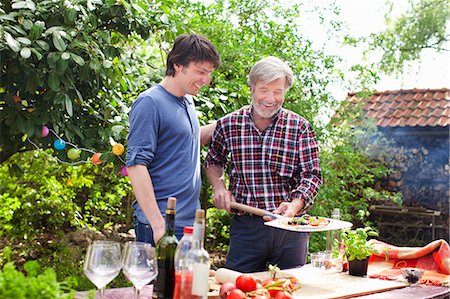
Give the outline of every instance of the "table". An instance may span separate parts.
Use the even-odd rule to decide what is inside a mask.
[[[446,299],[450,298],[450,289],[446,287],[420,285],[418,286],[402,288],[364,296],[354,297],[349,297],[347,298],[368,299],[438,299]],[[133,288],[118,288],[116,289],[107,289],[105,293],[105,299],[114,299],[133,298]],[[147,285],[141,293],[140,299],[152,299],[152,285]],[[88,292],[77,292],[75,295],[75,299],[88,299]],[[97,295],[95,298],[99,298]]]

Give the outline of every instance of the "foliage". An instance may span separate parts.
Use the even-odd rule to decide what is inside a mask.
[[[228,213],[227,211],[214,208],[209,208],[207,211],[206,225],[205,246],[206,250],[210,252],[217,251],[227,252],[229,243],[229,227],[231,222],[232,214]]]
[[[387,29],[383,32],[371,34],[366,40],[369,44],[369,51],[382,50],[382,57],[379,63],[381,70],[389,74],[401,71],[406,63],[419,59],[424,49],[433,49],[439,52],[450,50],[445,48],[448,44],[449,38],[450,8],[448,0],[424,0],[416,1],[410,0],[407,12],[395,19],[390,18],[393,3],[391,1],[391,10],[386,16],[386,21]]]
[[[363,260],[366,258],[371,256],[376,250],[373,245],[367,242],[369,236],[378,236],[378,233],[370,227],[366,227],[364,228],[358,228],[354,230],[349,230],[349,229],[341,231],[341,239],[347,259],[350,261],[357,259],[359,260]]]
[[[19,299],[36,298],[45,299],[74,298],[74,293],[69,282],[65,281],[59,283],[56,278],[56,274],[54,270],[50,268],[41,271],[39,264],[35,261],[28,261],[24,266],[27,275],[25,275],[16,269],[13,262],[9,262],[5,264],[2,271],[0,271],[0,298],[12,298]]]
[[[0,236],[7,236],[18,239],[33,239],[44,233],[51,234],[57,231],[65,231],[86,226],[107,229],[114,223],[123,223],[127,221],[126,208],[123,203],[132,190],[127,178],[121,177],[109,166],[103,165],[99,167],[89,164],[82,166],[76,166],[57,164],[50,149],[45,151],[39,150],[15,155],[0,167],[0,202]]]
[[[71,1],[58,0],[50,1],[0,1],[0,47],[2,58],[0,62],[1,75],[0,94],[0,129],[2,133],[0,139],[0,162],[6,161],[14,152],[34,149],[25,138],[39,138],[42,126],[47,125],[67,141],[98,151],[107,149],[111,138],[123,143],[127,133],[126,108],[130,100],[152,76],[142,77],[151,67],[147,62],[147,58],[155,53],[146,54],[138,50],[137,44],[141,37],[147,39],[152,31],[169,28],[166,23],[167,17],[164,11],[168,9],[160,2],[153,2],[145,0],[133,1],[98,0],[88,1],[75,0]],[[37,144],[42,148],[52,147],[48,140],[36,139]]]

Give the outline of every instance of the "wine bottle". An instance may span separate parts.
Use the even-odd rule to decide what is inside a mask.
[[[170,196],[168,199],[165,219],[166,225],[165,232],[161,239],[156,243],[156,254],[158,266],[158,275],[155,282],[153,292],[153,298],[164,299],[172,299],[174,290],[175,278],[174,256],[178,243],[178,241],[174,233],[176,198]]]
[[[184,296],[184,291],[181,298],[198,299],[208,299],[209,284],[208,282],[210,267],[210,261],[208,252],[204,248],[205,222],[205,211],[201,209],[198,209],[195,216],[192,248],[187,253],[185,259],[186,270],[183,270],[181,274],[181,279],[187,292],[188,296]]]

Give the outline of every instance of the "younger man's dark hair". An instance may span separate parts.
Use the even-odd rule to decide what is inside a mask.
[[[175,74],[174,64],[178,64],[186,66],[191,62],[207,61],[213,63],[215,70],[220,64],[220,58],[218,53],[214,46],[206,37],[196,34],[192,34],[188,35],[180,35],[175,41],[172,49],[169,53],[167,59],[167,63],[166,76],[174,76]]]

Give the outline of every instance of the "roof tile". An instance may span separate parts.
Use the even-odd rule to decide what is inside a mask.
[[[446,88],[440,89],[419,89],[376,92],[368,98],[364,99],[358,98],[355,93],[349,93],[347,100],[353,103],[357,103],[363,101],[363,109],[368,117],[374,117],[378,126],[385,127],[410,126],[450,126],[450,89]]]

